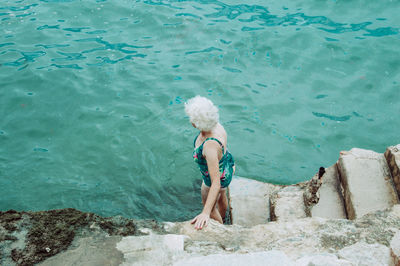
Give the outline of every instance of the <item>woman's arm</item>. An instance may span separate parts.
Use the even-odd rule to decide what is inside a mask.
[[[195,217],[192,221],[192,223],[195,223],[195,229],[201,229],[209,224],[210,215],[216,203],[221,186],[220,183],[220,176],[219,167],[218,152],[220,148],[219,144],[213,141],[211,141],[204,144],[203,153],[206,159],[209,173],[211,180],[211,185],[202,213]]]

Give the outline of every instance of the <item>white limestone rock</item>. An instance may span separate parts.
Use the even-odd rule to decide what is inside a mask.
[[[350,266],[354,265],[352,263],[348,261],[343,259],[339,259],[336,255],[328,253],[325,253],[321,254],[313,254],[304,256],[297,260],[296,261],[296,266]]]
[[[400,218],[400,204],[397,204],[393,206],[391,210],[391,214],[392,214]]]
[[[330,167],[325,169],[325,173],[322,178],[322,184],[319,190],[320,197],[318,203],[313,206],[311,210],[311,217],[319,217],[331,219],[346,219],[346,215],[345,211],[344,202],[340,186],[340,183],[336,163]]]
[[[125,261],[122,265],[161,265],[170,264],[179,253],[183,253],[184,249],[184,243],[187,236],[179,235],[167,234],[169,235],[157,235],[135,236],[124,237],[121,241],[117,243],[116,248],[123,253]]]
[[[388,147],[384,155],[390,168],[394,184],[397,191],[398,196],[400,196],[400,144],[399,144],[395,146]]]
[[[338,167],[342,185],[344,189],[344,196],[348,218],[353,219],[360,217],[370,212],[384,209],[392,206],[398,202],[397,195],[392,184],[390,172],[383,154],[380,154],[373,151],[354,148],[351,151],[341,152],[338,163]]]
[[[117,245],[117,249],[124,253],[146,250],[155,250],[160,249],[173,252],[179,251],[183,251],[184,247],[184,244],[186,236],[182,235],[166,234],[168,235],[158,235],[152,234],[154,235],[138,236],[131,236],[123,237],[121,241]]]
[[[273,207],[273,212],[274,220],[279,221],[289,221],[307,217],[305,208],[304,203],[303,191],[301,187],[297,186],[288,186],[281,189],[275,194],[273,196],[271,200],[271,204]]]
[[[229,193],[232,218],[232,224],[235,224],[249,227],[254,225],[267,223],[270,219],[269,196],[271,189],[273,185],[246,178],[236,177],[235,175],[229,187]]]
[[[349,261],[355,265],[360,266],[370,266],[372,265],[376,266],[380,265],[385,266],[390,266],[394,265],[393,260],[390,253],[390,249],[384,245],[375,243],[376,244],[368,244],[363,242],[359,242],[355,244],[341,249],[338,253],[338,257]]]
[[[245,254],[216,254],[207,256],[195,257],[191,257],[183,259],[178,261],[173,264],[175,266],[205,266],[203,265],[212,266],[242,266],[246,265],[259,266],[263,266],[267,265],[274,266],[295,266],[294,262],[290,259],[281,251],[272,250],[272,251],[257,252],[253,252]]]
[[[392,239],[390,243],[391,255],[393,257],[395,266],[400,266],[400,231],[398,231],[394,236]]]

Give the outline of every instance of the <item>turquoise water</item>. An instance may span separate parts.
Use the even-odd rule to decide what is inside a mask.
[[[70,207],[105,215],[122,215],[127,217],[172,220],[188,219],[201,210],[200,195],[200,175],[191,157],[193,139],[196,133],[183,112],[183,102],[197,94],[209,97],[219,106],[221,119],[229,135],[229,148],[236,160],[238,175],[276,183],[293,183],[308,179],[322,166],[330,166],[337,160],[339,151],[357,147],[383,152],[386,146],[399,144],[400,58],[400,1],[336,1],[306,0],[268,2],[255,1],[72,1],[8,1],[2,0],[0,8],[0,209],[35,210]]]

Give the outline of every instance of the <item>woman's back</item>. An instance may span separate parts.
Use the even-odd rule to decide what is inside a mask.
[[[223,147],[223,152],[221,148],[220,150],[219,148],[218,154],[218,158],[220,161],[223,156],[222,152],[226,153],[227,147],[227,134],[223,126],[219,123],[218,123],[213,130],[209,133],[205,135],[201,134],[199,134],[195,142],[195,149],[198,149],[204,142],[207,138],[213,138],[217,139],[221,143]],[[203,149],[208,147],[204,143],[205,147]]]

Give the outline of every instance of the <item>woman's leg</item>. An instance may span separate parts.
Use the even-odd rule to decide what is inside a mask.
[[[225,220],[226,210],[227,212],[228,206],[228,201],[227,197],[226,188],[222,188],[224,189],[221,189],[220,196],[218,200],[218,209],[221,216],[223,220]],[[236,169],[235,165],[233,165],[233,169],[232,176],[234,175]]]
[[[221,223],[223,223],[223,221],[219,211],[217,209],[217,207],[216,207],[219,201],[219,198],[221,198],[221,191],[218,196],[217,200],[210,214],[210,218],[211,218]],[[210,188],[205,185],[203,181],[201,188],[201,192],[203,207],[205,204],[207,199],[208,193]],[[225,194],[225,191],[224,192]]]
[[[224,188],[225,189],[221,189],[220,195],[218,199],[218,210],[220,215],[223,221],[225,218],[226,212],[228,208],[228,202],[226,193],[226,189]]]

